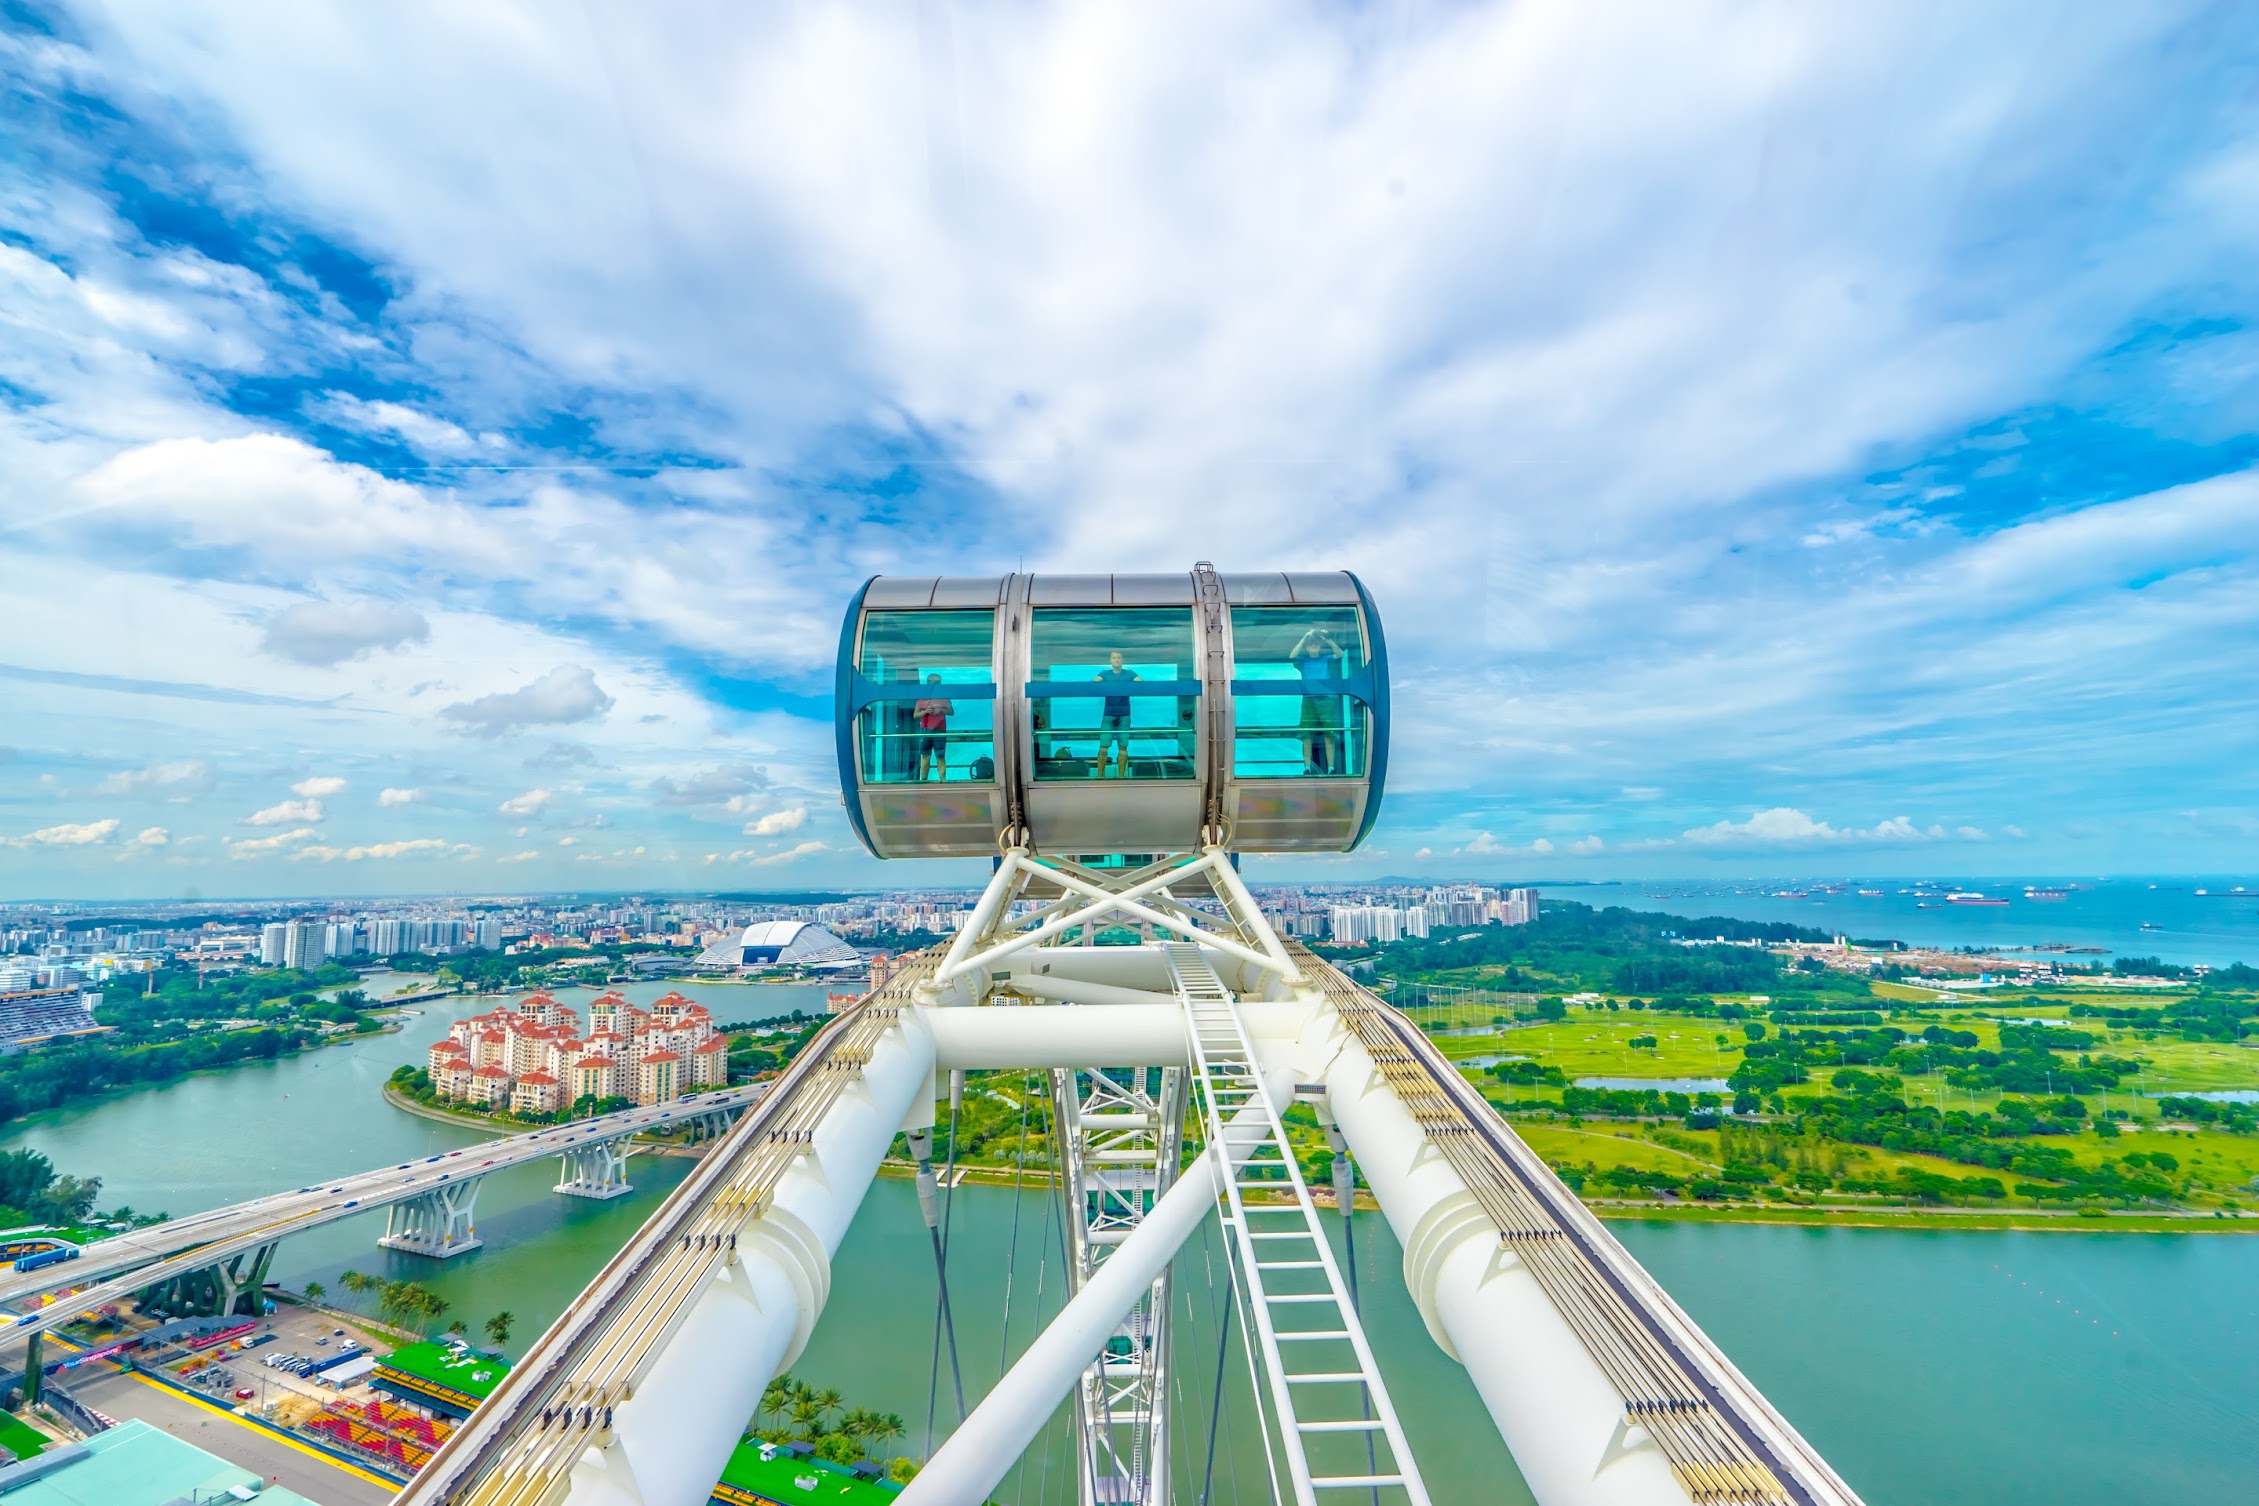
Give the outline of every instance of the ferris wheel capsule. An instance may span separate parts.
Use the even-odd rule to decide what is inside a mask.
[[[1385,782],[1389,727],[1387,661],[1379,614],[1363,584],[1349,572],[1221,574],[1204,564],[1184,574],[873,577],[857,592],[843,622],[837,670],[836,745],[844,802],[859,839],[877,857],[987,856],[1014,844],[1052,855],[1114,860],[1217,844],[1238,852],[1347,852],[1364,840],[1377,816]]]

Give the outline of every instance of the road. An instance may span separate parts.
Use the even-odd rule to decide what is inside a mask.
[[[119,1420],[139,1419],[324,1506],[383,1506],[394,1499],[396,1487],[375,1474],[353,1469],[247,1422],[223,1408],[198,1401],[137,1374],[117,1372],[106,1365],[94,1367],[110,1373],[70,1381],[71,1394],[81,1402]]]
[[[153,1283],[218,1263],[272,1241],[516,1166],[649,1130],[661,1130],[714,1112],[739,1109],[759,1101],[769,1087],[763,1083],[706,1092],[666,1104],[637,1108],[482,1143],[454,1151],[168,1221],[86,1245],[82,1258],[28,1272],[10,1272],[0,1283],[0,1307],[13,1308],[35,1295],[77,1288],[77,1296],[15,1319],[11,1340],[48,1330],[89,1308],[124,1299]]]

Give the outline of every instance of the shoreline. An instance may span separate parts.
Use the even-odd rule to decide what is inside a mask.
[[[393,1107],[414,1116],[459,1127],[487,1131],[497,1138],[560,1126],[534,1124],[523,1121],[485,1116],[424,1104],[400,1095],[389,1081],[379,1087],[383,1100]],[[684,1146],[638,1134],[632,1138],[642,1154],[702,1157],[707,1145]]]

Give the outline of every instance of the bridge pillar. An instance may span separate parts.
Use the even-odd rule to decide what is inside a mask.
[[[277,1246],[272,1242],[247,1252],[241,1252],[213,1265],[181,1274],[141,1290],[136,1296],[136,1311],[145,1313],[154,1311],[169,1317],[242,1315],[258,1316],[263,1308],[263,1286]]]
[[[561,1158],[560,1181],[552,1190],[563,1195],[601,1200],[617,1197],[632,1191],[632,1185],[626,1180],[625,1169],[630,1152],[628,1136],[614,1140],[589,1144],[565,1152]]]
[[[475,1178],[439,1188],[391,1205],[387,1211],[387,1231],[377,1242],[384,1248],[440,1259],[450,1258],[480,1247],[482,1242],[476,1237],[473,1210],[482,1178]]]
[[[258,1316],[263,1306],[263,1285],[277,1246],[271,1242],[247,1253],[240,1253],[225,1262],[210,1268],[215,1291],[216,1313]],[[247,1299],[250,1304],[247,1309],[243,1304]]]

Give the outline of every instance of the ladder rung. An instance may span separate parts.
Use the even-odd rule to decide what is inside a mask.
[[[1330,1292],[1309,1294],[1263,1294],[1262,1301],[1272,1304],[1313,1304],[1322,1303],[1338,1305],[1337,1299]]]
[[[1312,1476],[1310,1483],[1315,1488],[1323,1489],[1346,1488],[1366,1488],[1406,1484],[1405,1477],[1400,1474],[1323,1477]]]
[[[1256,1270],[1268,1272],[1273,1271],[1307,1270],[1324,1269],[1323,1261],[1291,1261],[1267,1262],[1257,1261]]]
[[[1250,1240],[1295,1239],[1315,1241],[1318,1237],[1315,1231],[1302,1230],[1300,1231],[1271,1231],[1251,1233],[1247,1236]]]
[[[1351,1338],[1349,1330],[1295,1330],[1274,1332],[1273,1338],[1278,1342],[1301,1341],[1344,1340]]]
[[[1301,1422],[1295,1424],[1300,1432],[1345,1432],[1385,1430],[1385,1423],[1378,1420],[1337,1420],[1335,1421]]]
[[[1361,1371],[1346,1371],[1300,1374],[1288,1374],[1283,1378],[1290,1384],[1336,1384],[1368,1381],[1369,1377]]]

